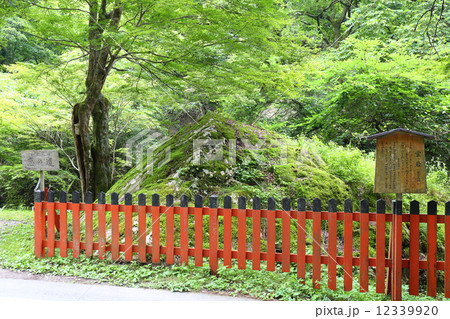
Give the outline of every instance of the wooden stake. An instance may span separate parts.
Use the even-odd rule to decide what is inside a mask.
[[[40,172],[40,189],[41,191],[45,191],[45,185],[44,176],[44,172],[42,169]]]
[[[391,301],[402,301],[402,201],[397,200],[395,203],[393,227],[394,227],[393,236],[392,266],[392,273],[391,296]]]
[[[387,295],[391,294],[391,290],[392,276],[393,265],[391,263],[391,267],[387,269],[386,289],[385,293]],[[393,223],[394,219],[393,217],[390,225],[389,244],[388,255],[388,259],[392,259],[392,254],[393,246],[392,248],[393,242]],[[402,193],[398,193],[397,195],[396,193],[396,201],[402,201],[403,194]]]

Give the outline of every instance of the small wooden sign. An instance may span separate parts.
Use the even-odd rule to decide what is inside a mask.
[[[426,180],[425,153],[424,138],[435,138],[430,135],[404,129],[396,129],[394,130],[369,136],[368,139],[377,138],[376,157],[375,180],[375,193],[394,193],[398,194],[409,193],[426,193],[427,189]]]
[[[21,153],[23,169],[26,170],[49,171],[50,170],[59,170],[59,159],[57,150],[29,150],[23,151]]]

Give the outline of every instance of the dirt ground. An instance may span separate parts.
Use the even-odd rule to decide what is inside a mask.
[[[4,220],[0,220],[0,232],[6,227],[16,225],[22,223],[21,221],[16,221]]]
[[[73,277],[61,276],[50,275],[44,274],[34,274],[30,272],[13,271],[5,269],[0,268],[0,278],[5,279],[12,279],[35,280],[43,280],[55,282],[83,283],[87,284],[91,284],[95,283],[95,281],[87,279]]]

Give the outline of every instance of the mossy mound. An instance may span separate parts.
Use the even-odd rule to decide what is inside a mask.
[[[110,189],[109,193],[116,192],[123,196],[126,192],[151,194],[157,193],[163,196],[170,194],[178,197],[185,193],[191,198],[197,194],[203,195],[205,199],[211,195],[218,195],[222,197],[226,195],[251,197],[256,195],[264,199],[274,197],[279,200],[286,196],[296,199],[302,197],[310,201],[317,197],[323,200],[335,198],[341,201],[351,196],[349,187],[341,180],[327,171],[325,163],[318,155],[301,148],[297,142],[271,131],[237,122],[215,113],[209,112],[198,123],[185,127],[155,150],[151,159],[144,158],[142,163],[134,167]]]

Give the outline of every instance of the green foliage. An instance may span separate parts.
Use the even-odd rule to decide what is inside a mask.
[[[27,62],[38,63],[48,61],[59,51],[57,47],[47,45],[38,39],[26,33],[25,28],[28,23],[27,21],[18,17],[11,17],[6,19],[5,23],[0,27],[0,64],[9,65],[18,62]]]
[[[427,179],[427,189],[428,189],[426,194],[404,194],[405,201],[415,200],[419,201],[421,206],[421,210],[425,210],[428,201],[433,200],[438,203],[438,211],[443,212],[444,210],[444,203],[450,200],[450,181],[449,170],[442,163],[438,163],[428,168]]]
[[[407,128],[435,135],[437,140],[427,143],[428,159],[444,162],[448,166],[450,154],[446,144],[449,138],[449,131],[444,129],[450,122],[447,103],[449,98],[448,80],[442,70],[442,63],[430,57],[421,57],[405,53],[405,49],[397,42],[386,44],[379,40],[363,40],[350,37],[339,48],[324,55],[316,62],[312,62],[316,69],[309,72],[307,76],[309,80],[301,89],[303,108],[309,111],[309,117],[291,118],[285,130],[291,135],[307,134],[309,136],[315,135],[326,141],[330,140],[342,145],[352,144],[366,151],[375,149],[373,143],[366,141],[364,136],[399,127]],[[281,121],[279,117],[272,121]]]
[[[58,99],[52,96],[48,90],[42,90],[35,92],[19,77],[31,69],[23,65],[15,65],[9,69],[14,74],[0,74],[0,110],[2,114],[0,121],[0,208],[6,205],[10,207],[29,206],[33,203],[33,190],[39,178],[39,172],[23,171],[21,163],[21,151],[31,149],[59,149],[61,172],[46,172],[46,186],[56,190],[72,191],[77,187],[76,180],[76,171],[73,166],[74,161],[71,143],[71,132],[66,128],[67,120],[64,116],[64,110],[59,109],[60,105]]]
[[[256,185],[263,180],[265,176],[264,175],[259,164],[255,161],[252,161],[248,163],[243,163],[237,167],[237,168],[234,172],[234,177],[236,180],[245,184],[252,185]]]
[[[450,15],[449,5],[432,1],[420,1],[408,2],[393,0],[380,0],[368,2],[361,1],[361,5],[355,9],[351,18],[347,22],[347,26],[363,19],[363,23],[356,23],[358,27],[354,29],[354,35],[362,39],[379,39],[386,43],[397,42],[401,43],[402,47],[410,54],[431,55],[445,53],[448,42],[450,38],[450,34],[446,22]]]
[[[276,80],[276,65],[270,61],[294,61],[301,51],[297,42],[298,36],[281,32],[291,19],[280,7],[278,1],[264,0],[257,3],[233,1],[227,2],[210,1],[202,3],[189,0],[179,0],[170,2],[145,0],[134,3],[121,2],[122,23],[116,28],[104,25],[105,21],[89,22],[89,9],[85,1],[43,1],[37,5],[29,5],[20,12],[28,18],[27,32],[36,35],[44,42],[55,43],[74,53],[74,57],[57,65],[62,70],[81,61],[87,62],[84,55],[91,45],[110,48],[115,65],[108,76],[116,74],[128,82],[127,89],[137,92],[140,98],[147,95],[146,99],[167,109],[165,115],[182,110],[200,109],[215,101],[227,99],[227,94],[238,94],[243,95],[252,90],[257,90],[262,83],[271,85],[284,82]],[[89,26],[100,32],[95,40],[89,39]],[[114,1],[104,1],[107,12],[115,7]],[[112,79],[107,81],[107,85],[114,83]],[[96,1],[98,8],[102,5]]]
[[[20,152],[29,149],[58,149],[61,169],[57,174],[50,171],[47,175],[47,185],[56,190],[74,191],[79,189],[77,166],[70,127],[71,115],[69,104],[76,102],[82,87],[80,83],[82,78],[82,63],[72,64],[63,69],[50,69],[44,65],[33,66],[24,62],[8,66],[9,73],[0,73],[0,110],[2,114],[0,121],[0,190],[0,206],[23,206],[30,205],[33,199],[32,192],[38,178],[38,173],[22,171]],[[111,161],[114,164],[112,174],[113,181],[119,179],[128,169],[125,159],[127,155],[125,147],[127,140],[142,131],[151,128],[162,130],[152,115],[151,110],[143,108],[146,99],[136,98],[136,93],[127,91],[124,87],[126,80],[113,75],[114,83],[105,88],[114,104],[110,112],[110,127],[112,152]],[[70,60],[74,55],[69,53],[62,57]]]
[[[329,172],[343,180],[350,188],[352,193],[352,197],[359,200],[366,199],[374,199],[373,189],[374,181],[375,163],[373,153],[367,154],[356,148],[350,146],[344,147],[340,146],[333,142],[325,143],[315,139],[314,142],[318,152],[327,165]],[[371,204],[375,204],[373,201]]]
[[[35,171],[27,171],[23,170],[22,165],[5,166],[0,166],[0,179],[2,182],[0,186],[0,206],[16,207],[21,206],[32,206],[34,199],[34,188],[39,178],[39,172]],[[55,190],[71,191],[73,182],[77,178],[66,171],[62,171],[57,174],[48,172],[45,176],[46,187]]]
[[[305,30],[312,36],[311,43],[323,47],[334,45],[345,38],[345,34],[349,31],[349,27],[344,24],[351,15],[354,9],[357,8],[361,1],[346,0],[344,1],[317,0],[308,0],[304,1],[289,1],[288,6],[292,15],[296,17],[299,21],[296,22],[298,29]]]

